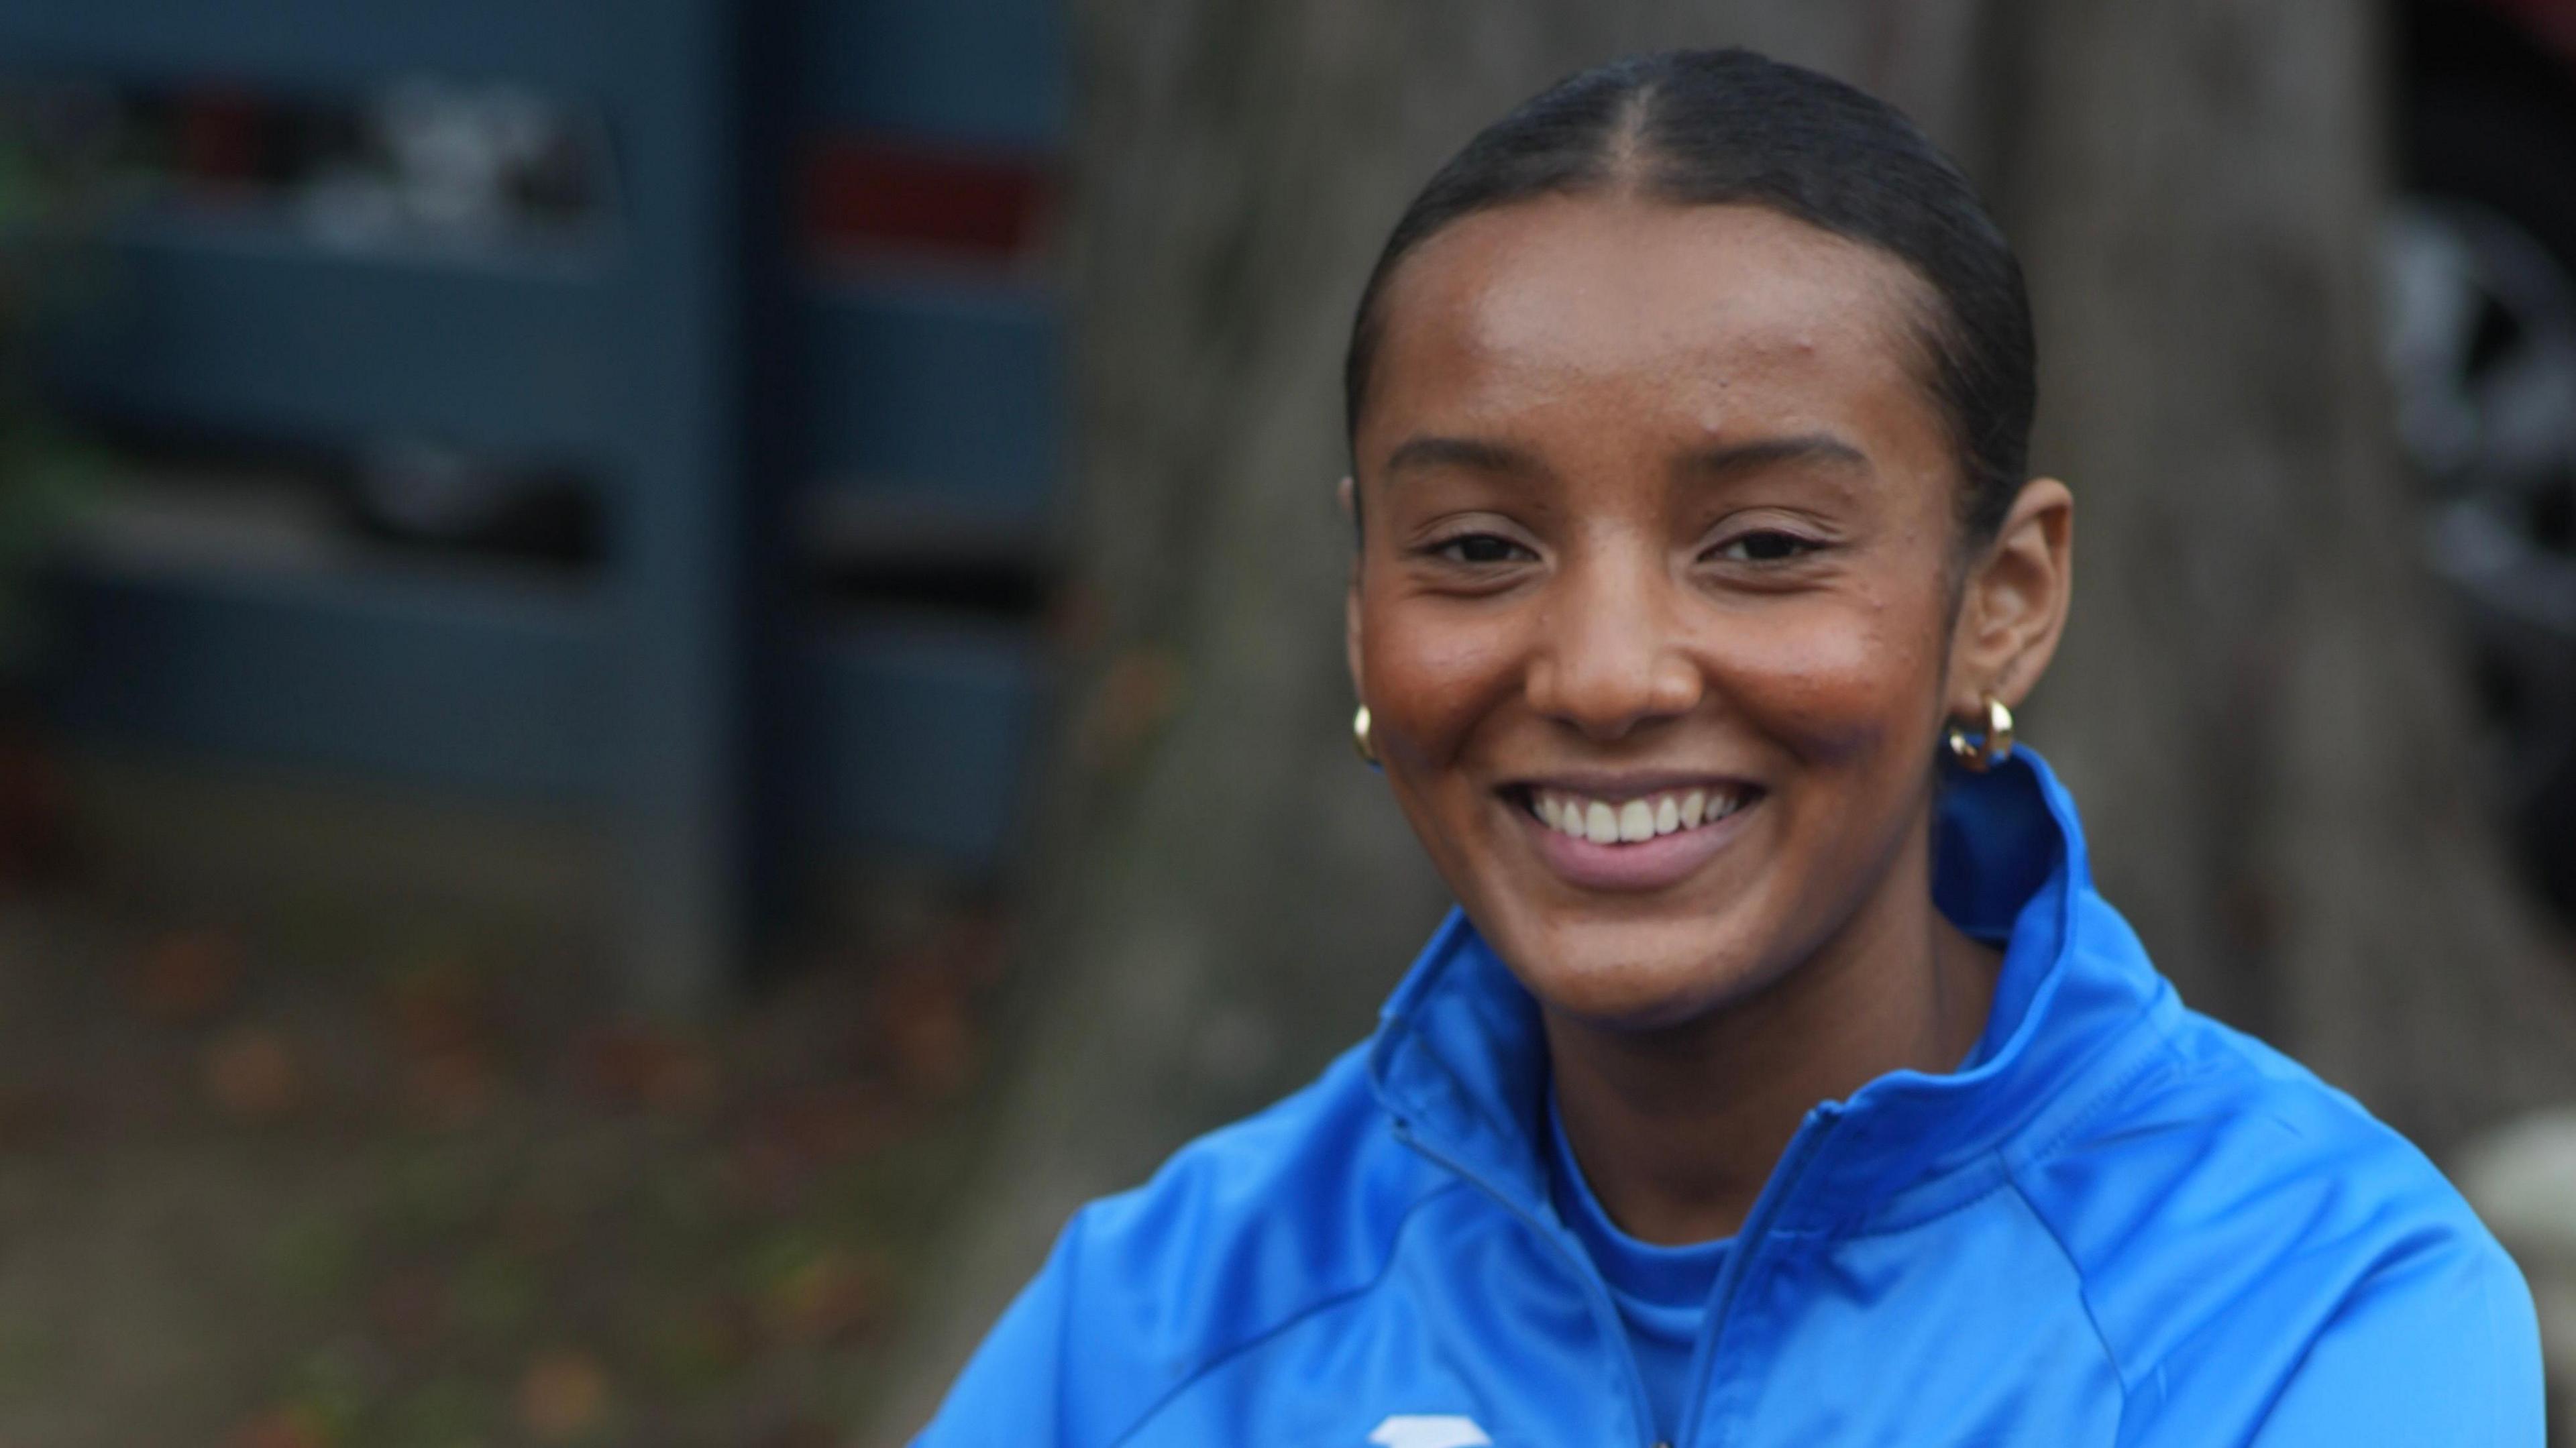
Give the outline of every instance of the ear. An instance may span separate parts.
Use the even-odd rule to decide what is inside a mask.
[[[1969,566],[1954,627],[1945,697],[1948,718],[1968,720],[1980,719],[1983,696],[1991,693],[2010,707],[2019,706],[2049,665],[2062,632],[2070,600],[2073,499],[2067,486],[2053,478],[2034,478],[2023,486],[1992,544]]]
[[[1336,490],[1337,500],[1346,522],[1354,531],[1355,544],[1346,587],[1346,659],[1355,697],[1366,699],[1361,690],[1362,642],[1360,600],[1360,550],[1356,541],[1359,525],[1355,481],[1347,475],[1340,480]]]

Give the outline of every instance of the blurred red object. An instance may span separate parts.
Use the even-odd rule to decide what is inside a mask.
[[[824,141],[806,166],[803,223],[808,243],[826,251],[885,249],[937,250],[987,262],[1012,259],[1036,250],[1051,202],[1048,174],[1038,157],[877,139],[838,138]]]
[[[229,86],[208,86],[190,90],[178,99],[174,139],[177,171],[191,182],[210,183],[219,190],[251,184],[267,178],[273,147],[272,107],[255,91]]]

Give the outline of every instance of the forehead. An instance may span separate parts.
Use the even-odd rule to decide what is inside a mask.
[[[1929,288],[1899,259],[1761,206],[1682,206],[1626,196],[1542,197],[1467,216],[1430,238],[1398,267],[1381,299],[1379,342],[1361,434],[1391,443],[1393,431],[1538,420],[1554,410],[1599,419],[1653,420],[1705,434],[1806,423],[1870,433],[1916,433],[1939,422],[1921,382]]]

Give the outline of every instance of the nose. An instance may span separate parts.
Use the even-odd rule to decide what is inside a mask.
[[[1657,563],[1601,559],[1569,567],[1554,579],[1542,608],[1541,639],[1532,656],[1525,684],[1526,700],[1540,713],[1564,721],[1596,740],[1617,740],[1648,721],[1690,713],[1701,701],[1705,682],[1698,667],[1679,643],[1678,601],[1674,584]]]

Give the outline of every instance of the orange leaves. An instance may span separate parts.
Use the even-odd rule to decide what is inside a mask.
[[[201,1062],[201,1084],[207,1098],[224,1114],[243,1121],[270,1121],[291,1113],[305,1098],[305,1075],[286,1037],[274,1029],[243,1025],[220,1034],[206,1046]]]
[[[382,1018],[396,1058],[403,1100],[417,1119],[441,1128],[461,1128],[484,1118],[502,1087],[498,1012],[484,976],[451,962],[441,961],[413,968],[390,979],[380,994]]]
[[[236,1429],[225,1441],[225,1448],[331,1448],[333,1438],[322,1415],[308,1409],[289,1407],[262,1414]]]
[[[517,1417],[522,1427],[536,1442],[549,1444],[577,1442],[605,1426],[611,1402],[611,1380],[597,1360],[586,1352],[567,1350],[542,1355],[530,1364],[520,1379],[516,1399]]]
[[[899,1092],[908,1099],[928,1103],[948,1099],[973,1079],[979,1059],[980,1037],[967,983],[933,970],[916,969],[890,975],[881,985],[872,1004],[872,1035],[884,1055],[884,1064]]]
[[[1003,932],[991,921],[968,919],[951,925],[918,949],[883,963],[871,991],[867,1012],[871,1053],[900,1096],[915,1104],[932,1105],[953,1097],[974,1079],[983,1059],[982,998],[998,977],[1005,944]]]
[[[239,936],[217,926],[168,931],[149,941],[139,953],[125,981],[127,1000],[139,1015],[168,1025],[202,1024],[228,1007],[239,993],[244,974],[246,952]]]
[[[226,1173],[184,1217],[226,1292],[170,1295],[195,1318],[171,1328],[225,1361],[227,1417],[207,1421],[205,1398],[134,1410],[171,1426],[118,1439],[253,1448],[503,1444],[604,1448],[683,1422],[714,1426],[688,1440],[810,1448],[843,1440],[846,1393],[893,1349],[909,1259],[962,1156],[947,1137],[990,1054],[986,1025],[1007,929],[987,897],[968,888],[924,888],[909,878],[800,970],[765,981],[726,1015],[694,1025],[625,1018],[558,941],[491,940],[442,920],[387,939],[371,923],[255,912],[101,937],[83,966],[17,976],[32,1003],[90,1013],[13,1022],[52,1033],[0,1078],[0,1151],[46,1151],[86,1133],[129,1132],[139,1151],[184,1142],[190,1165]]]
[[[714,1061],[702,1042],[631,1020],[607,1025],[585,1033],[573,1046],[577,1075],[592,1096],[614,1105],[672,1114],[685,1113],[706,1105],[715,1094],[717,1075]]]

